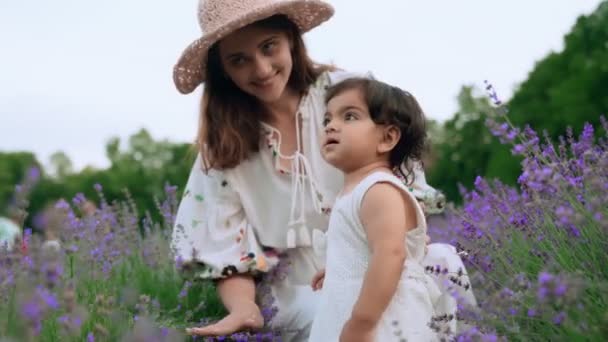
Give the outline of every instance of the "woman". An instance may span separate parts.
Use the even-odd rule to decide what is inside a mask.
[[[279,256],[288,258],[290,265],[287,276],[274,282],[272,288],[279,311],[273,322],[274,327],[284,331],[285,341],[306,341],[319,297],[308,286],[315,272],[323,266],[323,235],[328,223],[328,213],[343,182],[342,174],[321,158],[319,142],[325,110],[324,95],[328,86],[353,74],[333,70],[330,66],[314,64],[308,56],[301,34],[329,19],[333,14],[333,7],[319,0],[201,0],[198,13],[203,35],[185,50],[174,69],[174,80],[179,91],[187,95],[204,82],[205,86],[201,107],[198,140],[200,152],[191,172],[177,216],[173,237],[173,250],[185,275],[195,279],[216,279],[218,293],[230,314],[212,326],[190,329],[190,333],[200,335],[225,335],[239,330],[262,327],[263,319],[255,299],[254,277],[272,270],[279,263]],[[429,245],[428,258],[433,265],[462,266],[461,261],[449,245]],[[420,169],[414,185],[416,195],[429,208],[435,207],[441,197],[425,183]]]

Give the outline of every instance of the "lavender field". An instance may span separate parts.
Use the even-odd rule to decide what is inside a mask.
[[[602,341],[608,338],[608,139],[608,123],[603,117],[599,128],[587,124],[579,134],[569,131],[559,141],[553,142],[528,127],[521,129],[511,126],[503,108],[498,107],[497,114],[487,120],[488,129],[501,141],[512,146],[512,154],[524,157],[518,188],[510,187],[499,182],[477,177],[474,189],[461,189],[465,200],[462,206],[448,208],[444,214],[430,218],[433,242],[447,242],[457,247],[468,268],[479,306],[475,308],[462,306],[456,318],[463,321],[469,328],[466,332],[449,338],[459,341]],[[96,185],[97,198],[87,199],[77,194],[71,202],[61,201],[55,204],[56,218],[62,223],[56,242],[50,243],[26,227],[23,238],[10,251],[6,246],[0,250],[0,341],[180,341],[192,339],[182,333],[185,327],[220,318],[224,311],[210,284],[192,283],[179,277],[170,251],[169,240],[178,201],[176,188],[166,185],[164,199],[158,199],[156,208],[136,208],[126,193],[124,201],[109,203],[104,198],[102,185]],[[39,175],[34,168],[23,183],[16,186],[14,204],[24,218],[27,211],[27,198]],[[254,341],[279,340],[271,330],[236,335],[215,340]],[[259,285],[264,314],[269,323],[275,313],[267,286],[270,277]],[[155,223],[150,212],[160,212],[162,219]],[[93,211],[87,208],[89,200],[97,204]],[[445,272],[428,265],[431,272]],[[445,270],[446,280],[454,270]],[[280,269],[271,276],[281,276]]]

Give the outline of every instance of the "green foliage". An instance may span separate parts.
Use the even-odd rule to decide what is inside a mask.
[[[584,121],[595,125],[599,124],[599,116],[608,111],[608,2],[604,2],[590,16],[580,16],[572,30],[564,38],[564,50],[558,53],[552,53],[538,63],[525,82],[520,87],[509,102],[509,116],[515,125],[529,124],[537,130],[547,130],[550,135],[554,137],[564,132],[567,126],[571,126],[576,131],[581,131]]]
[[[111,163],[110,167],[106,169],[86,168],[78,173],[72,172],[72,164],[68,157],[60,151],[51,157],[53,172],[52,176],[42,170],[42,177],[30,196],[30,216],[26,222],[26,226],[32,226],[34,215],[61,198],[69,200],[79,193],[83,193],[88,198],[95,198],[94,184],[100,184],[104,188],[104,193],[109,201],[126,198],[125,190],[128,190],[137,208],[149,210],[154,218],[159,218],[155,199],[162,195],[162,184],[177,185],[180,190],[184,186],[196,154],[191,145],[172,143],[166,140],[156,141],[143,129],[130,137],[126,148],[121,148],[121,140],[117,138],[111,139],[106,146],[107,156]],[[21,182],[29,167],[35,166],[42,167],[32,153],[0,153],[0,208],[8,208],[15,185]],[[144,212],[138,213],[143,216]]]
[[[475,93],[475,88],[471,86],[464,86],[458,97],[459,110],[452,119],[445,122],[440,128],[436,128],[430,132],[433,143],[432,156],[427,173],[428,182],[443,191],[449,200],[460,200],[458,185],[459,183],[470,189],[477,175],[484,175],[488,173],[489,163],[496,159],[505,161],[508,165],[502,166],[505,168],[514,165],[517,173],[519,159],[511,157],[509,152],[508,158],[503,158],[501,147],[485,126],[485,120],[494,110],[486,97]]]
[[[60,178],[67,176],[69,174],[73,173],[73,166],[71,161],[67,155],[63,151],[58,151],[50,156],[50,160],[53,174]]]
[[[564,51],[554,52],[538,62],[526,81],[522,83],[508,104],[510,120],[517,126],[529,125],[538,132],[546,131],[553,138],[565,133],[568,126],[579,132],[585,122],[598,126],[600,115],[608,112],[608,2],[604,1],[590,16],[580,16],[572,30],[564,38]],[[491,108],[484,94],[475,94],[471,86],[464,86],[458,97],[459,111],[439,128],[431,132],[433,143],[433,155],[428,173],[429,183],[444,191],[449,200],[460,202],[461,198],[458,189],[458,182],[469,188],[476,176],[499,179],[508,184],[515,184],[519,174],[521,158],[513,158],[510,148],[491,136],[484,123]]]
[[[87,333],[92,333],[100,341],[122,341],[126,333],[135,329],[137,318],[153,319],[155,325],[173,329],[176,333],[194,325],[203,318],[216,319],[226,314],[212,282],[200,282],[184,285],[184,281],[177,273],[171,261],[165,254],[154,256],[153,263],[141,253],[149,244],[159,244],[163,252],[167,252],[167,240],[159,236],[153,236],[141,241],[139,248],[134,249],[134,254],[121,260],[119,264],[108,276],[104,276],[86,257],[70,255],[66,258],[63,268],[67,271],[61,278],[62,285],[50,291],[56,295],[60,305],[58,310],[45,312],[38,341],[87,341]],[[28,336],[28,321],[21,317],[21,309],[18,304],[20,297],[32,290],[31,275],[26,272],[16,277],[17,286],[13,286],[6,305],[0,307],[0,325],[8,330],[0,329],[0,336]],[[72,331],[65,328],[71,326],[61,323],[62,317],[76,317],[82,321],[82,325],[74,326]],[[177,340],[187,340],[182,334],[176,334]],[[68,272],[72,268],[78,270],[72,275]],[[74,298],[75,302],[70,302],[70,298]],[[158,339],[163,341],[172,339]]]
[[[71,183],[82,183],[74,188],[74,192],[89,189],[93,193],[93,184],[97,183],[101,184],[108,199],[124,198],[124,189],[128,189],[132,196],[137,207],[150,209],[156,207],[155,198],[161,194],[163,184],[177,185],[179,189],[183,189],[196,154],[191,145],[187,144],[176,144],[166,141],[155,141],[146,130],[141,130],[129,138],[129,143],[127,149],[123,151],[120,148],[120,141],[116,138],[112,139],[106,146],[107,155],[112,164],[107,170],[99,171],[86,177],[77,177],[65,179]]]
[[[34,155],[28,152],[0,152],[0,214],[6,215],[5,210],[12,197],[15,190],[15,185],[21,182],[28,169],[33,166],[39,166],[39,163]]]

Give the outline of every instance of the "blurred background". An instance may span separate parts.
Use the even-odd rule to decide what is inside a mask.
[[[7,215],[16,185],[23,181],[32,165],[40,169],[40,180],[31,193],[29,225],[35,225],[36,212],[62,197],[69,200],[79,193],[94,197],[94,184],[101,183],[108,199],[123,199],[127,187],[139,208],[153,208],[166,183],[183,188],[195,154],[190,144],[195,140],[200,89],[188,96],[179,95],[172,84],[172,68],[183,49],[201,34],[196,19],[197,0],[180,1],[142,0],[121,1],[59,0],[52,1],[6,0],[0,1],[0,213]],[[311,54],[318,62],[331,63],[350,71],[371,71],[377,78],[400,86],[418,97],[429,118],[432,145],[426,160],[428,182],[446,193],[449,200],[460,203],[459,184],[470,188],[477,175],[500,179],[507,184],[516,184],[521,160],[511,155],[510,147],[502,145],[485,126],[485,120],[494,110],[484,91],[484,79],[493,84],[501,100],[508,105],[510,121],[519,126],[528,125],[553,137],[564,134],[570,125],[577,135],[586,121],[598,125],[600,115],[608,112],[608,1],[582,0],[493,1],[471,0],[458,2],[377,0],[372,2],[333,0],[337,15],[327,23],[304,36]]]

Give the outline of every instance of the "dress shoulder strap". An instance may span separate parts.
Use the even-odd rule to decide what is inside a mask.
[[[410,189],[408,189],[398,177],[390,173],[377,171],[369,175],[360,182],[352,191],[351,195],[354,202],[354,208],[356,208],[357,212],[360,210],[363,199],[368,190],[374,185],[378,183],[390,183],[409,197],[414,204],[417,215],[418,226],[423,227],[425,232],[427,230],[426,221],[423,211],[418,201]]]

